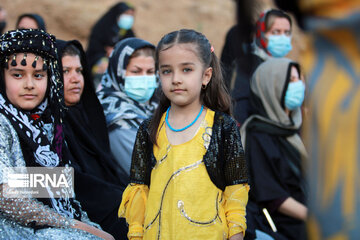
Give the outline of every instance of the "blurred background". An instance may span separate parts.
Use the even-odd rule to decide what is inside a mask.
[[[132,4],[135,8],[135,17],[134,30],[137,36],[156,44],[165,33],[182,28],[191,28],[199,31],[205,34],[212,43],[218,56],[220,55],[224,42],[225,37],[227,32],[236,21],[236,1],[232,0],[183,0],[179,1],[157,0],[129,0],[128,3]],[[89,34],[94,23],[113,5],[120,1],[114,0],[29,0],[25,1],[21,0],[1,0],[0,6],[6,9],[7,13],[7,22],[6,31],[15,28],[16,20],[18,16],[24,13],[36,13],[42,16],[46,23],[47,31],[53,34],[58,38],[66,40],[78,39],[86,49]],[[295,60],[298,56],[303,47],[300,40],[303,36],[295,26],[293,37],[293,43],[294,49],[289,56]],[[258,5],[257,9],[258,13],[266,9],[274,6],[273,0],[256,0]]]

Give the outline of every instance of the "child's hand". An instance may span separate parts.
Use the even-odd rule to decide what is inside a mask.
[[[229,238],[231,239],[228,240],[243,240],[243,234],[241,233],[237,233],[239,234],[236,234]]]
[[[101,238],[107,240],[115,240],[113,236],[106,232],[89,225],[84,223],[80,221],[75,220],[75,226],[72,227],[75,228],[83,230]]]

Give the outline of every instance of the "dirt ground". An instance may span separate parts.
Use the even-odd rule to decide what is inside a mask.
[[[205,34],[212,43],[215,49],[215,52],[219,55],[222,49],[227,30],[236,22],[235,10],[236,12],[235,0],[180,0],[176,1],[162,0],[129,0],[136,10],[134,30],[138,37],[143,38],[155,44],[159,41],[162,36],[168,32],[182,28],[191,28],[200,31]],[[7,30],[13,29],[17,18],[20,14],[27,13],[36,13],[42,16],[45,20],[49,32],[53,34],[58,38],[66,40],[77,39],[81,41],[86,48],[88,36],[94,23],[113,5],[119,1],[115,0],[19,0],[1,0],[0,5],[6,9],[8,15],[7,20]],[[259,11],[272,5],[270,0],[261,0],[259,6]]]

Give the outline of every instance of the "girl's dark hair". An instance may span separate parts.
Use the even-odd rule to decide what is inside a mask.
[[[159,42],[156,49],[156,70],[159,70],[159,53],[165,49],[168,49],[177,44],[193,44],[196,53],[205,68],[212,67],[212,76],[209,83],[207,84],[206,88],[201,90],[200,99],[203,105],[211,110],[225,112],[223,113],[231,114],[231,98],[228,92],[223,79],[220,63],[217,57],[213,51],[212,46],[207,38],[203,34],[194,30],[182,29],[181,30],[172,32],[165,35]],[[170,101],[160,89],[160,98],[159,105],[154,114],[150,122],[149,129],[150,139],[153,144],[156,144],[157,131],[163,114],[170,105]]]
[[[292,22],[291,18],[288,14],[281,10],[275,9],[271,9],[266,13],[265,20],[265,32],[269,30],[273,24],[276,17],[277,18],[284,18],[288,20],[290,24],[290,29],[292,29]]]

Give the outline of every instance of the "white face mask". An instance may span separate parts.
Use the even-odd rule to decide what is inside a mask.
[[[131,98],[136,101],[141,102],[145,102],[149,100],[153,95],[154,92],[157,87],[156,76],[154,75],[142,75],[140,76],[126,76],[124,80],[125,84],[125,93]]]
[[[119,28],[127,30],[131,29],[133,25],[134,21],[134,17],[132,15],[126,14],[122,14],[119,19],[117,23],[119,27]]]

